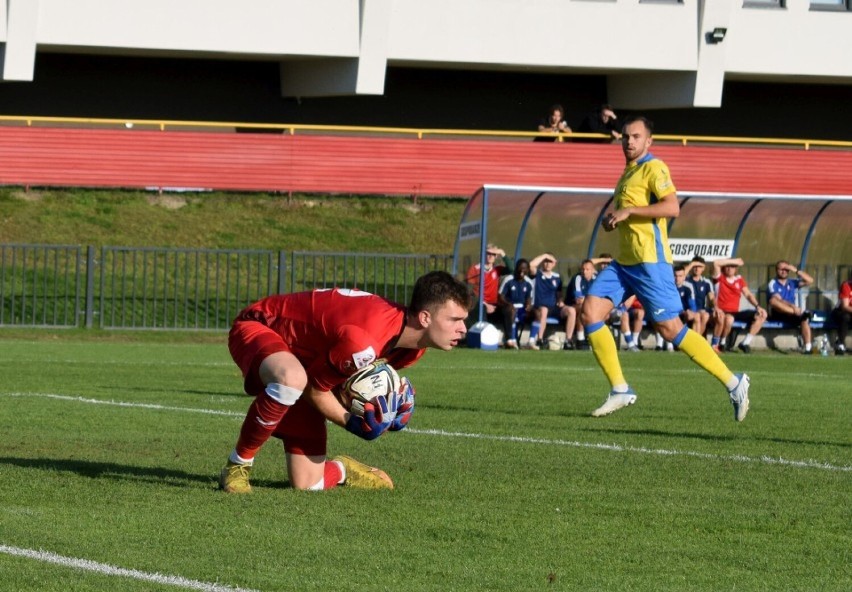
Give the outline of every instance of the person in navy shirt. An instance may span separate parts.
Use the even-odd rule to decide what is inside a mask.
[[[502,305],[511,305],[514,314],[510,332],[506,340],[506,347],[512,349],[518,349],[518,339],[520,330],[524,325],[532,304],[533,284],[529,277],[529,262],[525,259],[519,259],[516,263],[513,275],[505,277],[500,285],[499,298]]]
[[[811,316],[811,312],[799,307],[797,303],[798,289],[813,284],[813,277],[802,270],[793,266],[786,261],[781,260],[776,263],[776,277],[769,281],[767,288],[769,315],[769,321],[781,321],[791,325],[800,327],[803,344],[803,354],[812,354],[812,333],[809,323]],[[796,273],[798,278],[789,278],[790,273]]]
[[[706,265],[705,260],[700,256],[695,256],[685,268],[686,276],[686,282],[692,286],[696,307],[696,313],[694,317],[692,329],[702,336],[705,335],[715,302],[715,295],[713,285],[711,281],[703,276]]]
[[[530,349],[538,350],[543,339],[549,317],[559,319],[563,316],[562,310],[565,306],[562,300],[563,283],[560,274],[554,270],[556,263],[556,257],[550,253],[542,253],[530,261],[530,273],[534,278],[533,306],[532,306],[535,324],[538,328],[535,335],[531,334],[529,344]]]
[[[581,271],[573,276],[566,287],[564,301],[566,305],[563,310],[565,321],[566,340],[564,346],[566,350],[574,349],[573,338],[576,329],[577,344],[580,349],[589,349],[585,337],[585,332],[581,323],[578,327],[576,321],[580,312],[589,287],[596,276],[596,266],[602,264],[608,265],[611,260],[610,256],[602,256],[598,258],[586,259],[581,262]]]
[[[674,267],[674,276],[679,295],[683,306],[683,310],[680,314],[681,320],[686,324],[693,324],[698,312],[696,302],[694,289],[691,284],[686,282],[686,273],[684,265],[678,265]]]

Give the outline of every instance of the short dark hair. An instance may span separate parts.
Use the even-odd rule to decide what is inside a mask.
[[[418,278],[414,285],[409,306],[409,310],[415,313],[425,310],[432,310],[436,307],[444,304],[449,301],[453,301],[466,310],[470,307],[470,293],[466,284],[459,281],[447,272],[441,271],[432,271]]]
[[[692,258],[691,262],[696,262],[706,266],[706,262],[704,258],[700,256],[697,255]]]
[[[685,266],[681,264],[679,264],[673,267],[673,271],[677,272],[678,271],[685,271]]]
[[[638,115],[634,115],[626,118],[623,124],[622,129],[631,124],[635,122],[642,122],[648,131],[649,135],[653,135],[654,129],[654,125],[652,121],[644,116]]]

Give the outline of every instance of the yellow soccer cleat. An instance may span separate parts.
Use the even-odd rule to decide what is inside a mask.
[[[220,489],[228,493],[243,494],[251,493],[251,486],[249,480],[252,464],[241,464],[228,461],[220,473],[219,484]]]
[[[343,464],[346,474],[344,485],[355,488],[368,489],[393,489],[394,485],[392,480],[383,470],[373,467],[371,467],[350,457],[341,455],[332,459]]]

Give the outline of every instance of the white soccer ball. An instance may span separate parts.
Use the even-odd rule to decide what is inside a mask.
[[[342,386],[339,397],[341,404],[353,414],[363,416],[364,410],[364,405],[379,396],[384,396],[389,401],[392,395],[400,391],[401,381],[397,372],[383,359],[378,359],[353,374]],[[390,412],[383,416],[385,420],[394,418],[396,412]]]

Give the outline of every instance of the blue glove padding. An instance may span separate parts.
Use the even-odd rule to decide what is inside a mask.
[[[398,431],[404,429],[410,420],[414,410],[415,391],[409,380],[403,376],[400,391],[394,398],[393,403],[397,404],[396,414],[389,428],[392,431]]]
[[[379,396],[374,398],[371,402],[364,405],[364,413],[362,417],[351,413],[345,427],[348,431],[366,440],[372,440],[377,438],[387,431],[392,422],[393,418],[389,413],[388,403],[384,396]]]

